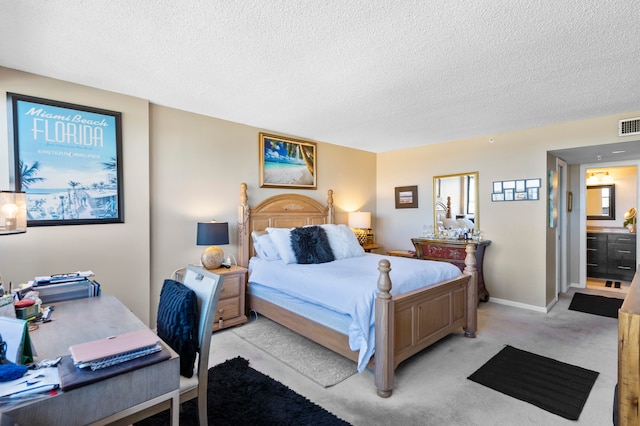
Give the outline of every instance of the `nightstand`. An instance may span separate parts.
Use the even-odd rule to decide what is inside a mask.
[[[229,268],[222,267],[209,272],[224,276],[223,286],[220,295],[217,307],[213,331],[244,324],[247,320],[245,313],[245,294],[247,269],[243,267],[233,265]],[[176,279],[181,281],[184,275],[184,270],[182,269],[176,272]]]
[[[381,246],[380,244],[369,242],[366,243],[362,245],[362,246],[365,252],[371,252],[372,250],[374,251],[380,248]]]

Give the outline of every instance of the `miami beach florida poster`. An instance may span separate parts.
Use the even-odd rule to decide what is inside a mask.
[[[260,187],[282,187],[308,189],[316,189],[317,172],[316,174],[316,143],[260,133]]]
[[[14,161],[16,189],[26,192],[28,226],[46,225],[104,223],[123,222],[122,176],[121,167],[121,113],[16,94],[7,94],[11,101],[14,145]]]

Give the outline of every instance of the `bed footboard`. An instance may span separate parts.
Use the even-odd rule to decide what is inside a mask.
[[[466,249],[467,254],[465,260],[466,266],[463,276],[442,282],[430,287],[392,297],[390,293],[392,285],[389,275],[391,268],[390,262],[384,259],[379,262],[378,294],[375,305],[375,325],[376,351],[374,356],[375,382],[378,395],[385,398],[391,396],[394,385],[394,371],[400,363],[456,330],[464,328],[466,337],[475,337],[477,322],[477,272],[475,268],[475,245],[469,244]]]

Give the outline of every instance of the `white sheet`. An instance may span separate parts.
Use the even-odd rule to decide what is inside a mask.
[[[460,270],[451,263],[395,257],[390,257],[369,253],[364,256],[343,259],[321,264],[286,264],[282,261],[265,261],[258,258],[252,258],[249,265],[249,281],[274,288],[301,299],[351,316],[352,321],[349,331],[349,343],[352,350],[359,351],[358,371],[363,371],[374,352],[375,336],[373,330],[375,320],[374,301],[378,292],[377,285],[379,274],[377,267],[379,260],[386,258],[391,262],[392,295],[401,294],[445,280],[460,276]]]

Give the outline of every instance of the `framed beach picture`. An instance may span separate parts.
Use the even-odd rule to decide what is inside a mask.
[[[396,209],[403,208],[418,208],[418,200],[417,185],[413,186],[397,187],[395,189],[395,205]]]
[[[12,164],[15,189],[26,193],[27,203],[27,226],[92,224],[124,222],[123,202],[121,113],[95,108],[17,94],[8,93],[10,134],[13,140]]]
[[[260,162],[260,187],[275,187],[309,189],[316,189],[317,177],[317,162],[316,143],[262,133],[259,133]]]

